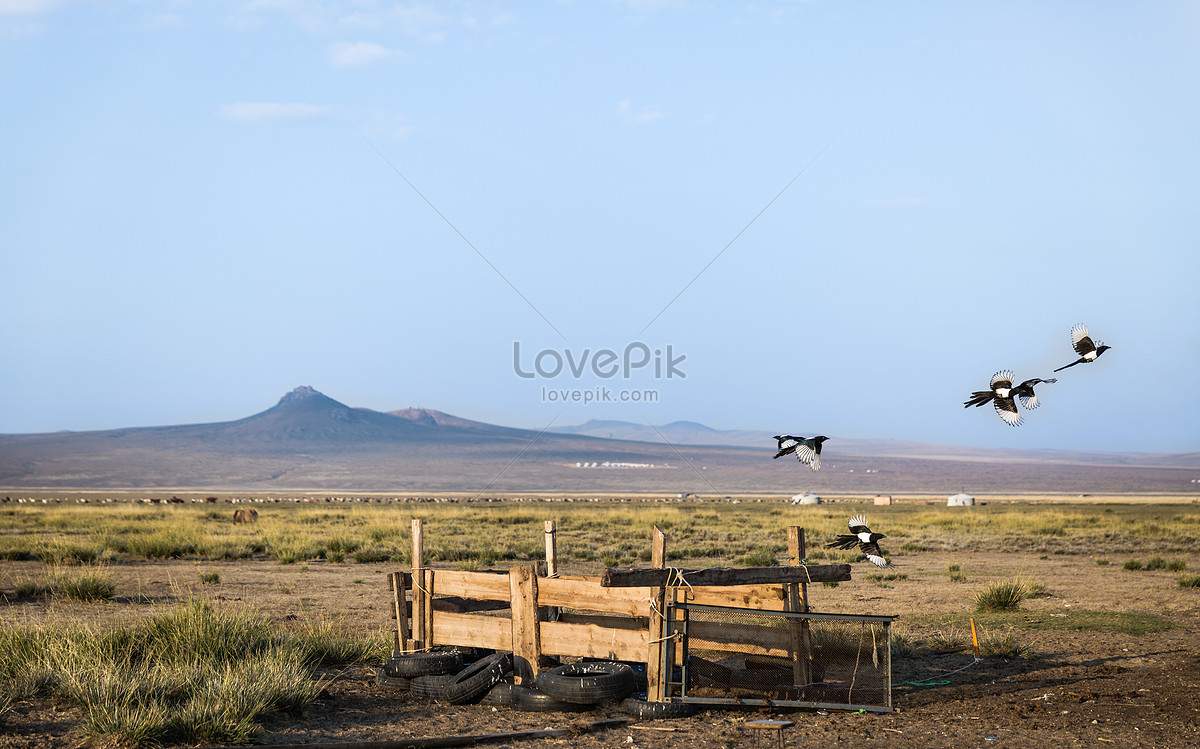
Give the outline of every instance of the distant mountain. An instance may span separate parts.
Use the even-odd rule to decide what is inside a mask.
[[[776,445],[768,432],[717,430],[687,420],[656,427],[600,420],[550,433],[487,424],[429,409],[411,408],[388,412],[348,406],[309,387],[298,387],[264,411],[239,420],[217,423],[0,436],[0,490],[27,488],[185,488],[259,491],[316,490],[407,492],[649,492],[723,494],[755,492],[910,493],[952,493],[964,488],[976,493],[1075,492],[1194,492],[1198,455],[1150,456],[1129,454],[981,450],[888,441],[832,439],[824,446],[822,471],[814,473],[793,461],[771,460]]]
[[[668,441],[674,444],[731,446],[770,448],[775,442],[771,432],[748,430],[718,430],[693,421],[677,421],[656,427],[649,425],[616,420],[593,420],[577,426],[552,427],[551,431],[564,434],[584,435],[603,438],[659,442]]]
[[[839,438],[835,436],[825,447],[840,454],[862,457],[885,457],[993,462],[1020,462],[1089,465],[1119,465],[1126,466],[1200,469],[1200,453],[1161,454],[1033,449],[996,449],[953,446],[894,440]],[[735,446],[769,450],[775,447],[774,433],[760,430],[717,430],[693,421],[677,421],[657,426],[614,420],[591,420],[580,425],[551,428],[554,432],[611,439],[664,442],[681,445]]]

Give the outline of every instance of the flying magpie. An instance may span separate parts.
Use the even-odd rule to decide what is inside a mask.
[[[851,533],[838,535],[831,543],[826,544],[826,548],[851,549],[857,546],[870,562],[881,567],[887,566],[888,563],[878,545],[878,540],[887,537],[883,534],[874,533],[868,528],[866,516],[860,514],[853,517],[848,521],[848,527]]]
[[[991,378],[989,391],[975,391],[964,404],[964,408],[972,406],[977,407],[991,401],[998,415],[1007,423],[1012,426],[1019,426],[1022,422],[1022,418],[1017,409],[1014,396],[1024,394],[1023,388],[1028,387],[1028,397],[1033,397],[1032,386],[1042,380],[1034,380],[1026,381],[1014,389],[1012,382],[1014,376],[1012,370],[1005,370],[995,373]]]
[[[1037,408],[1039,404],[1038,399],[1032,388],[1039,383],[1045,383],[1049,384],[1057,382],[1056,378],[1045,379],[1037,378],[1032,378],[1021,383],[1012,389],[1011,394],[1018,398],[1022,406],[1028,410],[1033,410]]]
[[[1081,363],[1089,363],[1094,361],[1103,353],[1111,347],[1092,340],[1085,325],[1081,323],[1075,325],[1071,331],[1072,347],[1081,358],[1053,371],[1057,372]]]
[[[809,466],[812,471],[820,471],[820,455],[822,443],[830,438],[823,436],[818,436],[810,438],[783,435],[774,437],[778,443],[778,451],[774,458],[775,459],[788,454],[793,454],[800,462]]]

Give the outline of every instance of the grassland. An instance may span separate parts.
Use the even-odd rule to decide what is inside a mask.
[[[501,568],[544,558],[543,521],[556,520],[560,572],[579,575],[647,563],[653,526],[666,532],[668,565],[687,567],[788,564],[785,527],[804,527],[809,562],[861,562],[859,554],[823,549],[853,513],[866,512],[894,566],[886,571],[858,565],[853,582],[811,592],[821,610],[902,613],[893,633],[893,651],[915,678],[928,676],[925,652],[969,646],[971,619],[978,625],[981,655],[1002,662],[1030,662],[1075,651],[1080,641],[1108,648],[1111,638],[1171,637],[1200,610],[1196,590],[1200,505],[1184,502],[1028,503],[1005,501],[962,509],[916,503],[874,507],[862,499],[799,507],[777,499],[742,497],[737,501],[655,501],[626,497],[600,501],[551,497],[495,502],[456,497],[456,501],[327,502],[291,501],[256,503],[257,523],[234,524],[235,503],[0,504],[0,719],[16,702],[51,698],[70,702],[80,711],[79,737],[128,745],[248,741],[260,736],[263,716],[272,711],[301,712],[326,683],[322,668],[376,663],[387,653],[385,571],[411,565],[411,519],[424,519],[426,564],[459,569]],[[980,596],[1002,592],[1017,600],[996,610],[975,611]],[[125,689],[124,672],[152,688]],[[264,689],[249,690],[246,662]]]
[[[542,521],[557,520],[559,564],[582,572],[648,562],[650,529],[656,525],[668,533],[668,559],[679,564],[751,564],[759,566],[786,561],[785,526],[798,525],[806,529],[809,560],[855,561],[857,553],[824,551],[823,543],[845,529],[848,514],[864,509],[836,505],[796,506],[777,501],[738,502],[505,502],[281,503],[261,505],[258,523],[232,524],[233,507],[226,504],[0,504],[0,560],[39,560],[49,565],[80,564],[159,559],[237,560],[270,558],[286,565],[321,559],[338,564],[389,562],[411,565],[411,518],[421,518],[427,522],[425,541],[427,563],[470,569],[543,558]],[[884,550],[896,556],[928,551],[1015,552],[1062,555],[1138,555],[1153,558],[1192,550],[1200,531],[1200,505],[1190,503],[1026,504],[1007,502],[964,508],[904,504],[866,508],[874,525],[887,534]]]

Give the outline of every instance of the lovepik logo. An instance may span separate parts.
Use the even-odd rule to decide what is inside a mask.
[[[550,348],[542,349],[533,356],[531,365],[523,364],[520,342],[513,341],[513,367],[517,376],[526,379],[540,377],[549,379],[557,377],[565,372],[578,379],[588,374],[604,379],[619,377],[628,379],[641,370],[652,371],[655,379],[686,378],[686,373],[678,366],[687,359],[686,355],[676,355],[671,343],[660,349],[653,349],[648,345],[639,341],[628,343],[620,352],[606,348],[594,350],[587,348],[578,353],[569,348],[559,350]]]

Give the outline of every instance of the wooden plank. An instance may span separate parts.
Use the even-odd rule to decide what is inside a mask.
[[[423,614],[423,621],[422,638],[428,647],[437,643],[433,638],[434,612],[432,604],[435,593],[435,569],[423,569],[425,584],[422,598]]]
[[[439,645],[458,645],[488,648],[500,651],[512,651],[512,622],[509,618],[449,612],[439,612],[434,627],[435,642]]]
[[[540,623],[540,646],[543,653],[553,655],[564,655],[641,662],[646,660],[649,647],[648,631],[644,627],[636,630],[601,627],[595,624],[584,624],[558,621]]]
[[[556,578],[541,578],[538,587],[539,605],[626,615],[632,617],[650,615],[649,590],[634,588],[605,588],[601,586],[599,578],[582,579]]]
[[[609,569],[604,572],[601,584],[605,587],[653,587],[680,584],[679,575],[691,586],[717,586],[763,584],[779,584],[789,582],[838,582],[851,580],[849,564],[782,567],[719,568],[701,570],[651,569]]]
[[[469,599],[509,602],[511,598],[509,575],[486,572],[476,572],[456,570],[438,570],[438,594]]]
[[[760,610],[781,611],[786,610],[786,600],[779,585],[754,585],[752,586],[700,587],[689,591],[690,603],[719,606],[727,606]]]
[[[538,672],[538,663],[541,655],[537,600],[538,580],[534,566],[520,566],[510,569],[510,586],[512,598],[512,646],[514,670],[518,684],[532,682]]]
[[[665,699],[667,682],[669,678],[669,672],[664,674],[663,653],[665,625],[666,620],[663,615],[666,604],[667,589],[659,587],[653,594],[654,604],[651,608],[647,630],[648,647],[647,652],[647,661],[648,701],[660,702]]]
[[[393,607],[396,626],[394,641],[394,649],[402,651],[406,649],[411,634],[409,626],[408,607],[406,599],[407,587],[403,573],[395,572],[391,574],[393,598]]]

